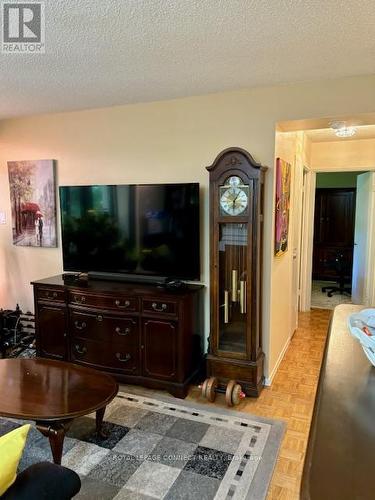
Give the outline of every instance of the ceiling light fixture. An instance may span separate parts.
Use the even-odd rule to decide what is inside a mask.
[[[330,125],[331,127],[334,131],[336,136],[342,138],[346,138],[354,136],[357,130],[357,127],[353,126],[349,126],[344,122],[332,122]]]

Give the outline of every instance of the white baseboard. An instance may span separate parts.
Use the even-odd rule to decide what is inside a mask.
[[[282,350],[274,367],[269,377],[265,378],[265,386],[270,386],[280,364],[284,357],[285,353],[288,348],[292,338],[288,338]]]

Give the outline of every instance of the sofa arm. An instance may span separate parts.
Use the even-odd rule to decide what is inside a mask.
[[[81,487],[81,482],[79,476],[73,471],[65,467],[48,462],[42,462],[33,465],[26,469],[18,475],[15,482],[0,498],[0,500],[69,500],[75,496],[79,491]]]

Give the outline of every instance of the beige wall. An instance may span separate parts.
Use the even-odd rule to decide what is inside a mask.
[[[346,140],[327,142],[321,142],[311,143],[311,167],[314,169],[339,169],[346,168],[354,170],[356,169],[360,170],[373,169],[375,166],[375,139],[362,139],[360,140]]]
[[[275,314],[276,306],[271,313],[271,331],[278,333],[272,335],[272,352],[277,356],[267,377],[271,381],[287,347],[296,327],[298,314],[298,288],[299,270],[301,255],[300,241],[302,218],[302,199],[303,173],[304,167],[309,167],[310,142],[303,131],[297,132],[277,132],[275,143],[275,158],[279,157],[291,164],[291,180],[289,234],[288,243],[288,251],[280,257],[274,258],[273,265],[272,286],[272,304],[277,305],[277,309],[283,310],[283,321],[279,322],[281,317]]]
[[[278,364],[281,360],[293,332],[291,313],[292,279],[291,281],[292,263],[291,255],[293,244],[293,240],[292,236],[294,217],[294,207],[291,203],[289,227],[288,251],[280,257],[274,258],[273,265],[273,279],[274,285],[272,289],[272,305],[274,310],[284,311],[284,317],[281,324],[277,315],[273,314],[271,318],[271,330],[277,331],[277,335],[274,335],[272,339],[272,352],[278,353],[278,357],[273,364],[272,371],[268,374],[270,381],[273,376]],[[297,140],[297,133],[293,132],[281,133],[277,132],[275,143],[275,158],[279,157],[291,165],[291,180],[295,175],[295,160]],[[295,182],[291,183],[291,200],[293,200],[294,188]],[[282,282],[282,287],[279,286]]]
[[[0,211],[6,211],[8,219],[7,225],[0,225],[0,307],[13,307],[18,300],[23,309],[32,308],[31,280],[62,272],[61,249],[46,249],[14,247],[11,242],[10,205],[6,164],[7,160],[42,159],[57,159],[58,184],[170,182],[197,181],[202,185],[203,212],[202,243],[202,280],[208,284],[208,224],[207,173],[204,167],[212,162],[218,152],[229,146],[239,146],[245,148],[260,162],[271,167],[266,175],[264,264],[263,277],[263,311],[264,349],[266,353],[266,374],[271,373],[279,357],[283,340],[290,329],[291,251],[279,260],[273,258],[274,174],[273,170],[275,151],[275,126],[278,121],[327,116],[336,116],[374,111],[375,76],[324,82],[246,90],[161,102],[32,117],[0,122]],[[208,303],[206,299],[206,333],[208,336]]]

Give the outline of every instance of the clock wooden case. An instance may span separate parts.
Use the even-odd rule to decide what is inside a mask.
[[[219,387],[224,388],[230,379],[238,380],[247,396],[258,396],[264,384],[264,354],[262,350],[261,321],[261,253],[262,241],[264,172],[266,168],[257,163],[247,151],[239,148],[228,148],[219,154],[212,165],[206,168],[209,172],[210,210],[210,327],[209,350],[207,357],[207,368],[208,376],[218,377]]]

